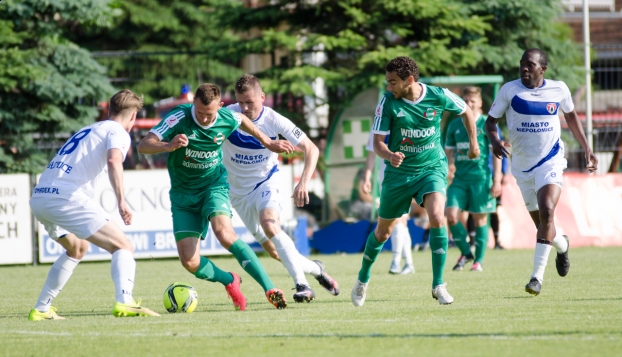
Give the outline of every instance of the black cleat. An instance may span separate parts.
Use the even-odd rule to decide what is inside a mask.
[[[314,300],[315,300],[315,295],[312,289],[307,285],[301,284],[297,284],[295,289],[297,291],[293,296],[294,301],[299,303],[306,302],[310,302]]]
[[[557,273],[558,271],[559,276],[564,277],[568,274],[570,266],[569,257],[568,258],[569,242],[569,238],[565,235],[562,236],[567,240],[568,244],[568,246],[567,250],[563,253],[557,253],[557,256],[555,261],[556,265]]]
[[[539,294],[541,290],[541,285],[540,281],[536,278],[532,277],[528,284],[525,287],[525,291],[535,296],[539,295]]]
[[[323,287],[330,293],[335,296],[339,295],[340,291],[338,282],[326,273],[324,266],[322,262],[318,260],[313,260],[319,266],[321,271],[320,275],[315,277],[319,284]]]
[[[463,270],[464,266],[469,262],[474,260],[474,256],[471,254],[466,256],[465,255],[461,255],[458,260],[456,264],[453,268],[454,271],[459,271]]]

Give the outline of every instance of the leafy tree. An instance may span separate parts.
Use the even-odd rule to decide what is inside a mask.
[[[76,26],[107,26],[110,21],[108,3],[102,0],[30,0],[18,1],[10,0],[0,3],[0,145],[0,173],[27,172],[32,173],[41,172],[57,147],[53,142],[60,136],[66,135],[93,121],[98,115],[93,103],[98,100],[106,99],[113,90],[106,78],[104,68],[92,59],[90,53],[66,39],[66,33]]]

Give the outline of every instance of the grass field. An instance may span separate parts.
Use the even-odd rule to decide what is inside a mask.
[[[313,256],[324,261],[329,272],[340,281],[341,293],[338,297],[331,296],[310,278],[318,300],[308,304],[290,304],[289,309],[277,311],[267,302],[259,286],[229,256],[214,259],[221,268],[238,272],[243,278],[242,288],[249,301],[248,311],[236,312],[221,285],[197,280],[183,269],[177,260],[138,261],[134,295],[143,299],[144,305],[162,313],[162,318],[116,318],[111,315],[114,293],[108,262],[80,264],[54,304],[65,321],[29,322],[27,317],[49,270],[50,265],[0,267],[0,354],[6,356],[148,356],[261,356],[268,355],[321,356],[426,356],[622,356],[622,266],[618,264],[622,255],[622,248],[571,248],[571,271],[564,279],[556,275],[553,252],[550,257],[541,295],[535,298],[523,291],[531,272],[533,252],[529,250],[488,251],[483,273],[449,271],[460,253],[455,249],[450,249],[445,279],[456,302],[448,306],[441,306],[431,298],[431,260],[429,251],[414,254],[416,274],[406,276],[389,276],[390,253],[381,254],[374,268],[366,303],[363,307],[354,307],[350,301],[350,292],[360,264],[361,255]],[[199,305],[193,314],[167,314],[162,306],[162,294],[167,285],[176,281],[186,281],[195,286],[199,295]],[[292,282],[281,264],[262,256],[262,262],[277,285],[290,297]]]

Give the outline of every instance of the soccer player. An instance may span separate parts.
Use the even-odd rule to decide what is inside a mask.
[[[583,148],[588,172],[594,172],[597,168],[597,159],[590,148],[575,110],[570,91],[563,81],[545,80],[544,75],[548,65],[546,52],[536,48],[525,50],[521,58],[519,70],[520,79],[509,82],[503,85],[489,112],[485,127],[492,146],[493,154],[498,157],[509,157],[512,152],[511,170],[521,191],[527,209],[537,228],[533,270],[530,280],[525,288],[526,292],[536,296],[540,293],[545,269],[550,251],[553,245],[557,251],[556,266],[558,274],[563,277],[568,274],[570,266],[568,254],[569,243],[568,238],[557,232],[554,223],[554,212],[560,196],[563,182],[563,171],[568,164],[564,156],[564,144],[560,137],[560,120],[558,115],[561,108],[570,131]],[[505,112],[509,131],[509,143],[499,139],[496,123]]]
[[[447,292],[446,285],[443,281],[443,269],[445,264],[448,240],[444,216],[447,167],[447,160],[441,145],[440,121],[443,112],[465,115],[465,126],[469,134],[470,146],[467,155],[471,158],[476,158],[479,154],[475,128],[475,120],[470,109],[461,98],[447,90],[439,87],[429,86],[419,82],[419,70],[416,62],[407,57],[396,57],[386,65],[387,91],[380,100],[375,113],[375,120],[372,129],[374,136],[374,150],[386,163],[379,208],[379,219],[376,228],[367,238],[361,268],[351,294],[352,303],[356,306],[363,306],[365,299],[372,266],[393,229],[397,219],[409,211],[412,198],[428,212],[431,227],[430,238],[433,274],[432,295],[441,304],[451,304],[454,298]],[[388,144],[384,143],[385,137],[390,133]]]
[[[108,120],[97,122],[81,129],[66,142],[46,168],[34,190],[29,204],[34,215],[44,226],[50,237],[66,249],[66,253],[61,255],[52,266],[37,302],[27,318],[32,321],[65,319],[56,314],[56,309],[50,305],[70,278],[75,268],[86,253],[90,242],[112,253],[111,274],[115,287],[116,301],[112,312],[114,316],[160,316],[156,312],[141,306],[132,297],[136,265],[133,255],[133,245],[126,238],[123,232],[93,198],[97,177],[106,171],[116,197],[121,218],[126,225],[131,224],[132,214],[125,201],[123,185],[123,162],[130,146],[129,133],[135,122],[137,112],[142,108],[142,99],[129,90],[121,90],[110,99]]]
[[[291,238],[280,227],[281,198],[279,184],[278,155],[270,151],[256,139],[239,130],[235,130],[222,145],[225,167],[229,173],[228,180],[230,185],[229,194],[232,205],[254,237],[273,258],[281,261],[294,281],[296,292],[293,296],[295,302],[309,302],[315,299],[315,295],[306,278],[305,273],[313,275],[321,285],[333,295],[339,295],[339,287],[337,282],[325,272],[322,262],[309,260],[298,252]],[[300,181],[294,190],[293,196],[295,204],[299,207],[309,203],[309,199],[307,186],[315,168],[319,154],[318,148],[305,134],[289,120],[268,107],[263,106],[265,95],[257,78],[250,74],[245,74],[236,81],[235,88],[237,103],[226,107],[237,113],[241,113],[250,118],[256,127],[271,138],[277,138],[280,134],[303,152],[305,159]]]
[[[288,307],[282,291],[276,288],[268,276],[256,255],[246,243],[235,236],[231,221],[231,211],[228,193],[227,172],[223,166],[221,145],[239,127],[258,139],[260,143],[271,150],[278,152],[293,152],[293,147],[290,143],[271,139],[257,129],[247,117],[222,107],[219,88],[215,85],[207,83],[201,85],[196,91],[193,104],[183,104],[176,107],[142,139],[138,147],[139,152],[146,154],[169,152],[167,163],[171,184],[170,196],[173,221],[173,228],[181,264],[197,278],[223,284],[236,309],[246,310],[246,299],[240,289],[241,278],[235,273],[222,271],[212,261],[200,255],[200,240],[205,239],[210,222],[220,244],[232,253],[246,272],[263,287],[268,301],[278,309]]]
[[[472,160],[465,153],[471,145],[462,118],[456,118],[448,124],[445,148],[445,152],[448,158],[449,165],[455,165],[452,182],[447,191],[447,205],[445,212],[453,239],[461,252],[457,264],[453,267],[453,271],[461,271],[467,262],[474,261],[470,271],[483,271],[482,263],[487,245],[489,233],[488,215],[496,210],[496,198],[501,194],[501,159],[493,156],[493,164],[494,176],[489,167],[489,151],[490,143],[483,129],[486,121],[486,116],[482,114],[482,105],[481,88],[473,86],[468,86],[463,89],[463,99],[471,109],[476,119],[477,138],[481,155],[476,159]],[[474,221],[475,229],[475,256],[473,256],[467,238],[468,232],[458,218],[463,210],[471,213]]]
[[[392,260],[389,272],[391,274],[410,274],[415,272],[412,256],[412,240],[407,226],[408,214],[404,214],[402,217],[398,218],[390,237],[392,246]],[[375,165],[376,157],[373,146],[374,133],[370,132],[368,143],[366,147],[369,153],[366,159],[365,172],[363,186],[363,190],[369,194],[372,189],[372,175]],[[386,166],[383,160],[380,165],[379,172],[378,182],[382,182]],[[400,263],[402,256],[405,261],[404,267],[400,270]]]

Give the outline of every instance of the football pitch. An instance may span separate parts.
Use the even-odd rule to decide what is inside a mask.
[[[290,302],[288,310],[277,310],[267,302],[260,287],[246,274],[232,257],[213,258],[221,268],[238,272],[243,278],[242,289],[248,299],[248,311],[236,312],[221,285],[198,280],[186,272],[177,260],[138,260],[134,296],[144,299],[142,303],[163,315],[159,318],[115,318],[110,314],[115,299],[109,262],[84,262],[77,267],[71,279],[54,303],[60,315],[68,320],[31,322],[26,320],[43,284],[50,265],[0,267],[0,355],[5,356],[269,356],[520,356],[622,356],[622,265],[618,264],[622,255],[622,248],[570,248],[571,270],[566,278],[557,277],[554,261],[555,253],[551,253],[541,294],[535,298],[523,291],[532,269],[533,250],[487,251],[483,272],[458,271],[450,271],[460,252],[450,248],[445,275],[449,291],[456,300],[451,306],[440,306],[431,296],[431,260],[429,251],[414,253],[416,273],[412,275],[388,275],[391,253],[381,253],[373,269],[366,304],[362,307],[353,307],[349,296],[361,261],[361,255],[311,256],[324,261],[329,273],[340,282],[341,294],[335,298],[322,289],[311,276],[309,281],[316,294],[316,301],[308,304],[291,303],[292,283],[283,265],[263,255],[261,260],[273,280],[286,294]],[[162,304],[163,290],[175,281],[185,281],[196,287],[199,297],[198,307],[193,314],[168,314]]]

